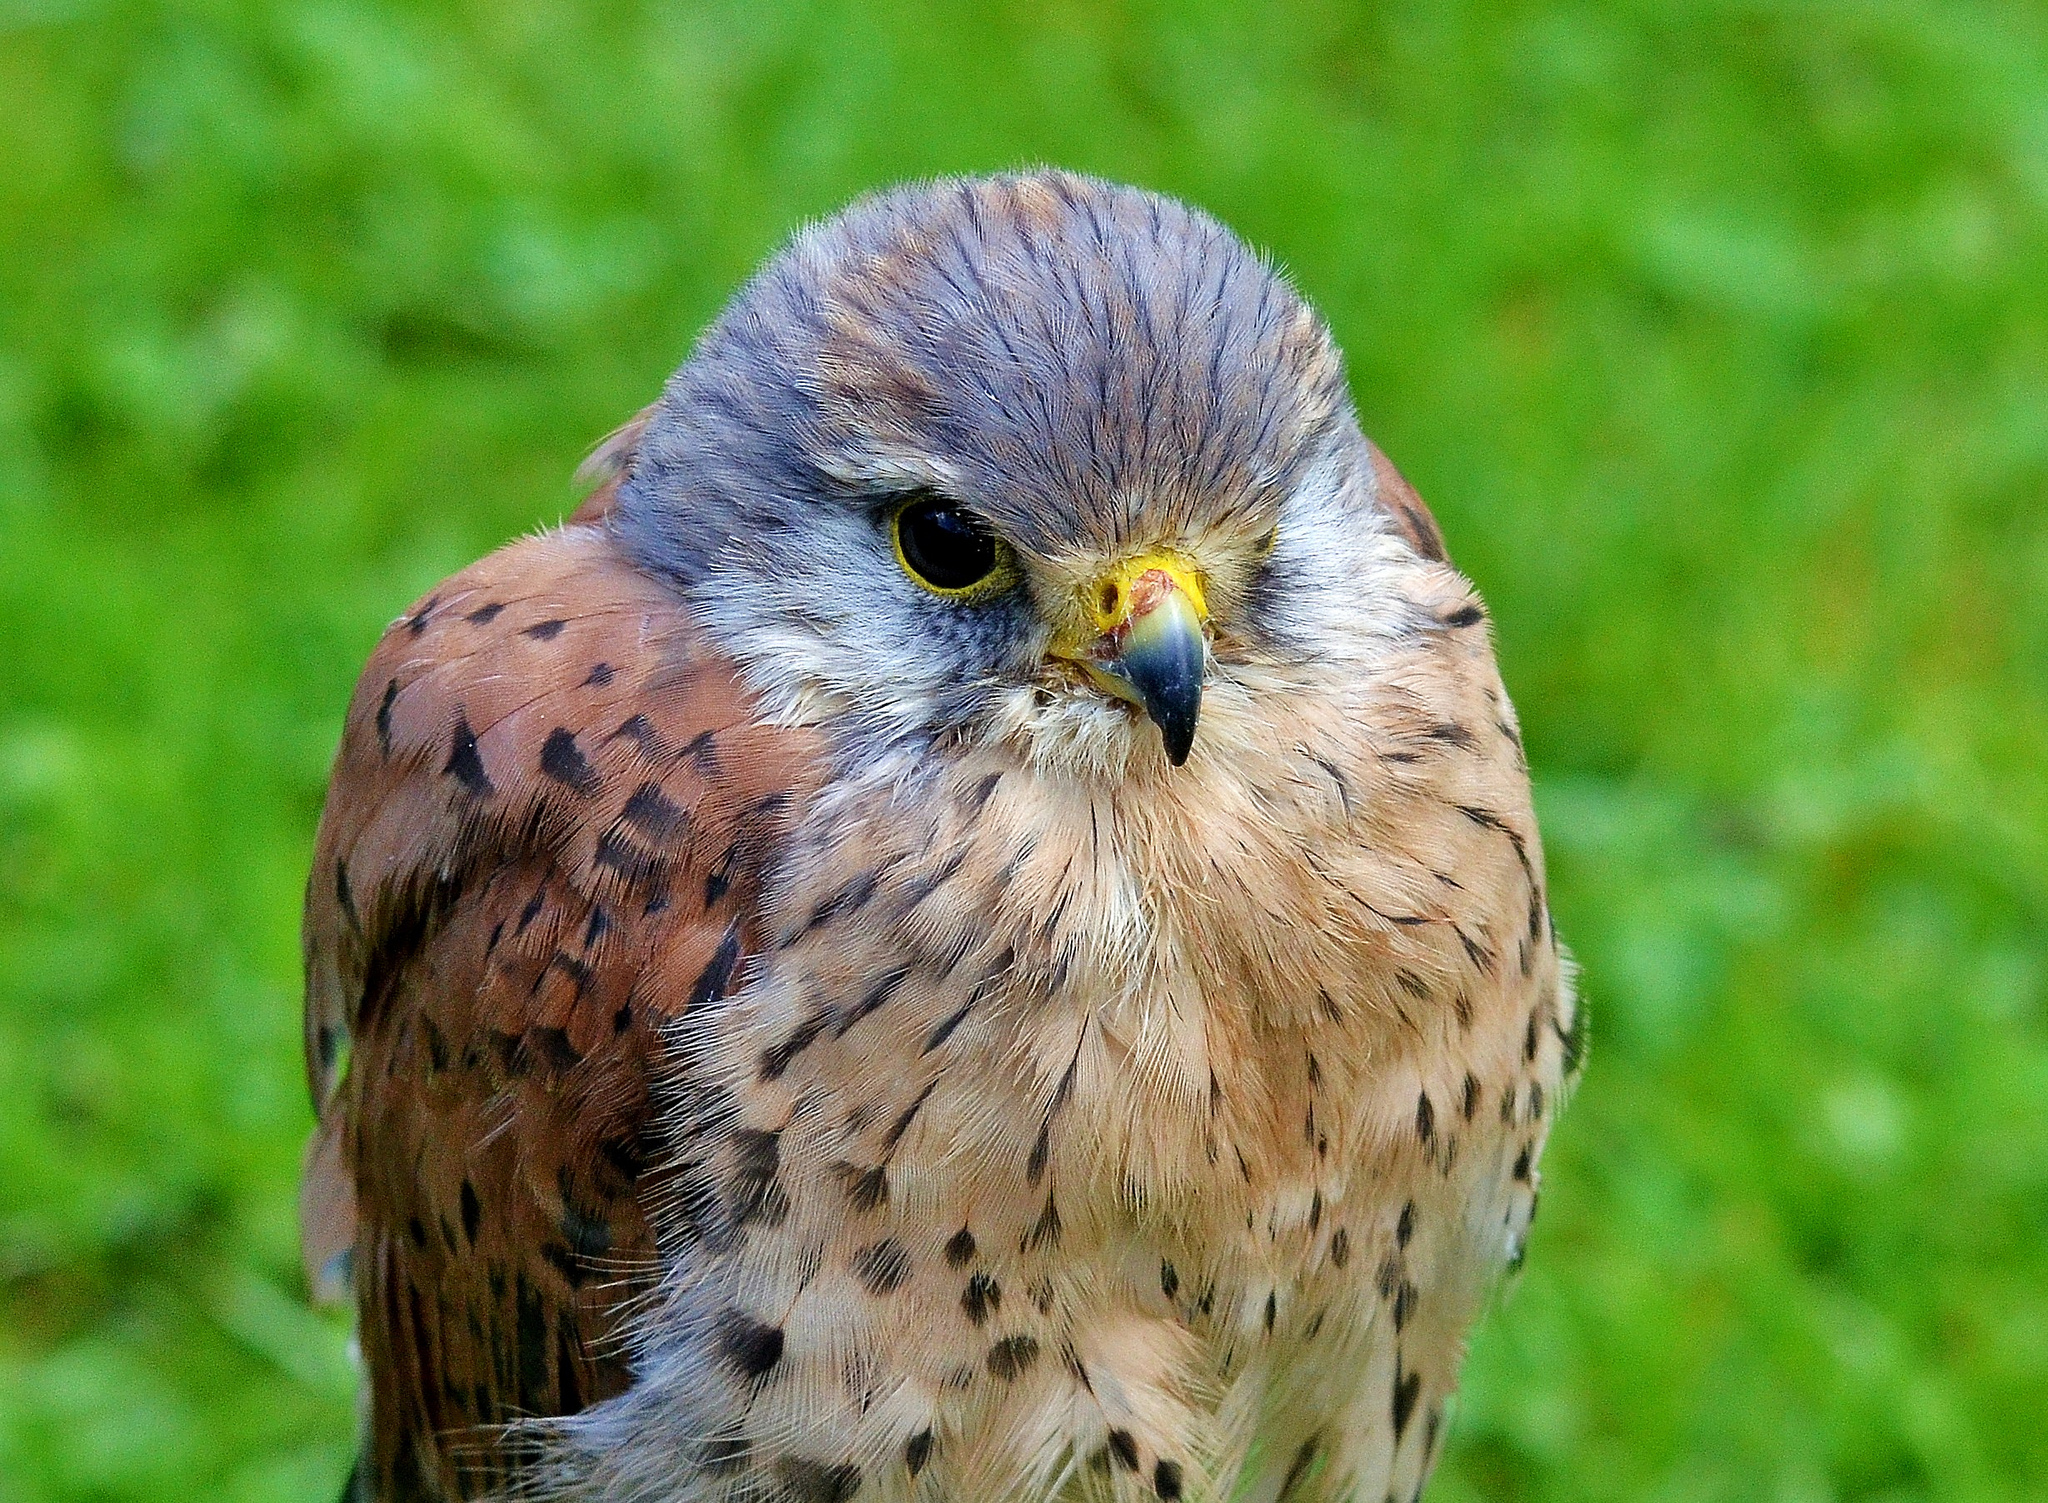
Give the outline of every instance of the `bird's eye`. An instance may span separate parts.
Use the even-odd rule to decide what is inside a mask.
[[[1005,550],[1000,540],[984,522],[951,502],[935,496],[919,496],[895,512],[893,532],[899,562],[913,580],[936,593],[949,596],[971,595],[995,580],[1003,566]]]

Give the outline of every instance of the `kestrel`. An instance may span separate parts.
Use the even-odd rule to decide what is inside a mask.
[[[355,1298],[368,1393],[353,1499],[533,1498],[733,1503],[1412,1500],[1434,1464],[1468,1325],[1528,1231],[1542,1146],[1584,1038],[1550,915],[1523,751],[1480,604],[1417,496],[1361,431],[1329,331],[1289,283],[1217,222],[1164,196],[1037,171],[892,190],[800,234],[732,301],[654,405],[599,452],[603,484],[565,526],[510,544],[437,587],[385,633],[351,704],[314,858],[306,920],[308,1061],[319,1118],[303,1198],[309,1266]]]

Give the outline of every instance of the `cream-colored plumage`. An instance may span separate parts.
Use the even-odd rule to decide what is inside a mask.
[[[514,1431],[473,1485],[454,1464],[429,1466],[433,1337],[413,1334],[392,1274],[361,1308],[412,1380],[380,1389],[365,1496],[489,1488],[523,1458],[527,1486],[560,1497],[693,1500],[1410,1499],[1428,1477],[1469,1322],[1533,1215],[1537,1160],[1583,1035],[1550,920],[1521,744],[1478,603],[1393,467],[1337,426],[1329,457],[1308,457],[1272,502],[1126,515],[1114,543],[1013,541],[1025,599],[1057,641],[1069,580],[1160,548],[1207,588],[1208,658],[1192,754],[1173,767],[1143,715],[1055,663],[979,686],[973,710],[935,736],[875,733],[928,712],[911,687],[883,703],[791,617],[741,631],[747,600],[641,579],[647,544],[604,509],[555,537],[516,545],[392,630],[397,646],[430,656],[429,631],[532,631],[488,604],[572,575],[541,647],[601,623],[609,714],[636,706],[618,659],[641,643],[641,677],[687,662],[757,751],[743,774],[724,744],[626,738],[640,762],[599,765],[625,726],[552,722],[560,706],[496,738],[459,707],[483,688],[516,704],[587,672],[595,644],[521,666],[533,693],[497,681],[488,651],[436,679],[408,770],[338,778],[316,867],[308,938],[318,977],[352,921],[327,891],[369,780],[420,791],[420,838],[368,879],[388,908],[431,872],[538,863],[571,891],[576,922],[646,936],[582,980],[557,1029],[612,975],[668,1019],[621,1070],[650,1101],[638,1125],[659,1168],[628,1195],[652,1236],[636,1242],[631,1358],[578,1413]],[[352,1125],[406,1080],[364,1081],[320,1082],[356,1204],[385,1203],[422,1153],[478,1151],[424,1132],[401,1167]],[[569,1110],[567,1131],[529,1134],[507,1174],[560,1222],[578,1166],[573,1101],[599,1029],[527,1116]],[[1081,221],[1160,214],[1155,202],[1063,178],[965,185],[969,217],[1007,212],[1027,237],[1063,196]],[[381,974],[421,1019],[438,1007],[433,956],[465,922],[462,892],[417,923]],[[382,769],[393,748],[370,744],[414,680],[367,675],[342,761]],[[1277,367],[1328,384],[1327,340],[1277,311]],[[860,473],[971,489],[964,467],[912,463],[896,434]],[[379,962],[358,958],[319,1026],[362,1032]],[[449,1306],[455,1346],[496,1307],[520,1350],[524,1305],[483,1295]],[[601,817],[534,770],[569,735]],[[526,1278],[516,1244],[469,1271],[454,1228],[439,1278]],[[1287,633],[1257,623],[1273,580],[1288,582]],[[535,1077],[488,1074],[469,1093],[503,1103]],[[516,1414],[466,1397],[445,1406],[472,1424]],[[740,852],[742,899],[703,875]],[[602,860],[609,831],[660,857]],[[661,483],[654,449],[625,461],[639,484]],[[405,1256],[397,1208],[373,1231]],[[693,959],[664,968],[669,925]],[[419,1026],[385,1005],[370,1030]]]

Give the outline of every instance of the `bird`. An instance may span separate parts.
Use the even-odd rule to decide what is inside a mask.
[[[316,1118],[299,1201],[309,1278],[354,1311],[364,1381],[353,1502],[484,1497],[732,1503],[1415,1500],[1439,1458],[1468,1330],[1526,1246],[1544,1141],[1585,1054],[1585,1020],[1552,915],[1521,730],[1496,666],[1490,617],[1418,495],[1364,432],[1330,328],[1281,270],[1212,216],[1162,194],[1046,167],[891,187],[794,233],[710,324],[657,400],[591,456],[588,498],[560,524],[510,543],[430,590],[383,633],[349,704],[311,863],[304,922],[306,1059]]]

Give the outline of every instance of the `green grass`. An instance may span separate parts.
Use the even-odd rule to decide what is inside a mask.
[[[2031,5],[1721,3],[1296,5],[736,6],[0,1],[0,1499],[326,1499],[345,1467],[353,1407],[343,1332],[302,1308],[292,1190],[307,1117],[298,1063],[296,906],[327,764],[352,676],[384,623],[438,575],[566,508],[583,447],[647,399],[730,289],[792,226],[864,188],[911,175],[1050,160],[1166,188],[1209,206],[1283,261],[1336,325],[1367,425],[1434,504],[1461,562],[1489,594],[1536,766],[1561,922],[1584,963],[1596,1048],[1549,1158],[1545,1209],[1523,1280],[1480,1332],[1436,1500],[2015,1500],[2048,1496],[2048,15]]]

